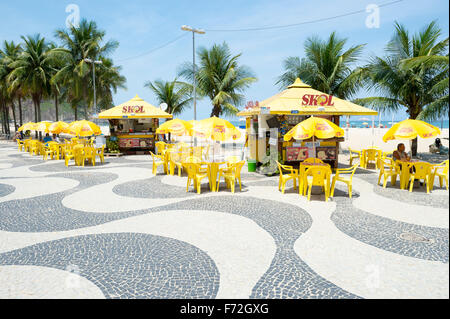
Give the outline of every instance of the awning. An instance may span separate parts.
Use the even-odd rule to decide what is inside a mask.
[[[308,85],[297,78],[296,81],[285,90],[259,103],[259,107],[252,108],[243,110],[236,115],[240,116],[247,116],[263,114],[308,115],[378,115],[378,112],[335,97],[313,89]]]
[[[124,103],[105,111],[100,113],[98,117],[101,119],[128,119],[151,118],[172,118],[172,115],[154,106],[140,98],[137,94],[134,98]]]

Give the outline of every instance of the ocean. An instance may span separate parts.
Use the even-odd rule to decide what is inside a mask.
[[[350,127],[361,128],[368,127],[362,123],[368,123],[369,128],[372,124],[372,120],[367,121],[361,120],[351,120],[349,121]],[[449,120],[447,119],[442,121],[441,120],[437,121],[429,121],[427,122],[439,128],[449,128]],[[245,129],[245,121],[234,120],[230,120],[230,123],[237,127],[240,126],[244,126]],[[379,122],[384,126],[382,127],[386,127],[390,128],[392,125],[391,120],[383,120]],[[346,127],[346,123],[345,118],[341,118],[341,121],[340,126],[344,128]],[[378,120],[377,118],[374,122],[376,128],[378,125]],[[394,120],[394,123],[400,122]]]

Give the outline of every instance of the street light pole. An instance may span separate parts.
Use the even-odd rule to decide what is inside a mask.
[[[96,95],[96,91],[95,72],[95,64],[102,64],[102,61],[100,60],[92,60],[88,58],[84,59],[85,62],[92,64],[93,70],[93,94],[94,94],[93,98],[94,106],[93,105],[94,114],[98,114],[97,110]]]
[[[195,33],[200,34],[205,34],[205,31],[201,29],[196,29],[189,26],[184,25],[180,28],[184,31],[187,31],[192,32],[193,48],[193,93],[194,97],[193,101],[194,107],[194,120],[198,119],[197,118],[196,105],[196,74],[195,53]]]

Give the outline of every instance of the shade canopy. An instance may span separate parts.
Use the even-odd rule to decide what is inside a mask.
[[[56,134],[65,133],[69,126],[69,124],[65,122],[61,121],[59,121],[51,124],[48,129],[50,133]]]
[[[192,129],[192,135],[198,137],[211,139],[217,141],[225,141],[231,139],[237,139],[241,137],[241,132],[232,124],[229,121],[215,117],[213,117],[206,119],[202,120],[195,124]]]
[[[378,115],[378,112],[338,98],[324,93],[314,89],[297,78],[296,81],[285,90],[259,103],[258,107],[245,110],[236,114],[239,116],[247,116],[263,114],[294,115]]]
[[[137,94],[134,98],[124,103],[105,111],[101,112],[98,117],[102,119],[122,119],[155,118],[172,118],[172,115],[154,106],[140,98]]]
[[[18,129],[19,133],[21,131],[32,131],[36,130],[36,123],[32,122],[27,122],[29,123],[24,124],[20,127]]]
[[[401,122],[397,123],[391,127],[383,137],[383,141],[387,142],[391,140],[410,140],[415,138],[419,136],[423,138],[429,138],[434,137],[441,134],[440,129],[430,124],[423,121],[417,120],[408,119]]]
[[[47,133],[49,132],[49,128],[52,123],[53,122],[47,121],[42,121],[38,123],[37,123],[35,127],[36,131],[44,132]]]
[[[327,139],[335,137],[344,137],[344,130],[332,122],[322,118],[316,117],[311,117],[294,126],[289,132],[284,135],[284,140],[288,141],[292,139],[300,140],[312,138],[314,136],[320,139]]]
[[[190,133],[191,128],[192,130],[193,125],[187,121],[186,121],[179,119],[174,119],[166,122],[159,126],[157,130],[156,131],[157,134],[166,134],[170,133],[178,136],[191,134]]]
[[[79,121],[72,122],[66,130],[67,134],[81,137],[85,137],[95,135],[101,135],[102,133],[100,127],[94,123],[89,121],[83,120]]]

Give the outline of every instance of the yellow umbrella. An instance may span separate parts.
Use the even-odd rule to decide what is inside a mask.
[[[36,130],[39,131],[47,133],[49,132],[49,126],[53,123],[49,121],[42,121],[36,124]]]
[[[344,137],[344,130],[335,124],[323,118],[315,117],[312,116],[298,124],[287,133],[285,135],[283,140],[288,141],[293,138],[297,140],[302,140],[312,138],[313,140],[313,145],[314,159],[316,156],[316,151],[314,137],[321,139],[327,139],[335,137]]]
[[[237,139],[241,137],[241,132],[232,124],[228,121],[216,117],[212,117],[207,119],[202,120],[193,126],[192,131],[193,136],[204,138],[209,138],[216,141],[225,141],[231,139]]]
[[[64,133],[68,129],[69,125],[68,123],[62,121],[58,121],[51,124],[48,129],[51,133],[56,134]]]
[[[36,123],[32,122],[29,122],[25,124],[20,127],[19,127],[18,131],[20,132],[21,131],[32,131],[36,130]]]
[[[315,117],[311,117],[306,120],[298,124],[287,133],[284,136],[284,140],[287,141],[291,140],[292,138],[298,140],[308,139],[315,136],[320,139],[328,139],[334,137],[344,137],[344,130],[335,124],[323,118]]]
[[[166,122],[159,126],[159,127],[156,131],[157,134],[166,134],[170,133],[177,136],[186,135],[190,134],[190,130],[192,129],[193,125],[187,121],[186,121],[179,119],[173,119],[175,120],[170,120]]]
[[[67,129],[67,133],[71,135],[73,135],[81,137],[85,137],[95,135],[101,135],[102,133],[100,127],[94,123],[89,121],[83,120],[80,121],[72,122]]]
[[[411,140],[419,136],[423,138],[430,138],[441,134],[440,129],[430,124],[423,121],[417,120],[408,119],[401,122],[397,123],[391,127],[383,137],[384,142],[397,139],[404,139]]]

